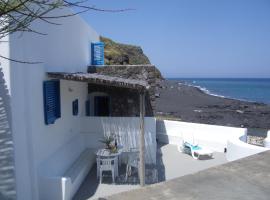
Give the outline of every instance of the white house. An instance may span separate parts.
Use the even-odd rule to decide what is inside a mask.
[[[84,147],[76,136],[79,131],[79,117],[72,115],[72,107],[70,102],[76,99],[80,100],[79,106],[82,106],[87,96],[87,84],[75,82],[61,81],[60,85],[61,95],[61,117],[53,124],[47,126],[44,122],[43,95],[43,81],[48,79],[45,73],[49,71],[74,72],[87,72],[87,67],[91,62],[91,55],[90,46],[91,42],[99,40],[99,35],[83,20],[78,16],[62,19],[57,19],[61,26],[57,26],[38,21],[32,24],[33,28],[47,34],[46,36],[30,33],[19,33],[13,34],[4,39],[9,43],[1,43],[1,55],[11,58],[24,61],[33,61],[42,62],[39,64],[22,64],[1,59],[1,65],[11,98],[12,133],[14,142],[16,174],[16,181],[17,199],[40,199],[40,177],[48,173],[52,175],[57,175],[67,167],[82,150]],[[62,153],[62,160],[54,159],[53,156],[57,157],[56,152]],[[79,107],[79,115],[82,114],[83,109]],[[61,12],[69,13],[69,10],[56,11]],[[54,166],[48,162],[55,162]],[[71,86],[73,91],[69,92]],[[74,140],[74,144],[70,142]],[[67,148],[66,150],[60,148]]]
[[[87,73],[87,68],[91,63],[91,42],[99,42],[99,34],[78,16],[59,19],[55,19],[60,25],[53,25],[40,21],[32,22],[32,28],[48,35],[40,35],[33,33],[14,33],[3,39],[8,42],[0,42],[0,55],[10,58],[23,61],[40,62],[39,64],[22,64],[4,59],[0,60],[4,78],[0,86],[7,86],[8,95],[6,94],[11,110],[9,122],[12,130],[14,153],[16,185],[16,195],[18,200],[55,199],[70,199],[76,191],[95,161],[95,157],[92,150],[87,147],[93,148],[99,146],[97,142],[100,138],[100,130],[110,129],[110,124],[116,124],[120,127],[128,124],[136,130],[139,125],[139,120],[135,118],[125,119],[114,119],[114,123],[107,118],[85,117],[86,102],[88,97],[88,82],[67,80],[63,77],[54,82],[45,82],[54,78],[49,76],[47,72],[75,73]],[[60,109],[58,114],[52,119],[46,111],[46,102],[51,100],[45,97],[46,86],[54,83],[54,91],[59,89],[59,98]],[[146,130],[155,130],[155,119],[146,119],[151,123],[146,123]],[[58,15],[72,13],[70,9],[56,10]],[[47,88],[48,94],[53,91]],[[106,77],[102,77],[101,81],[105,81]]]
[[[94,98],[89,93],[89,84],[96,86],[108,86],[125,88],[134,91],[135,96],[143,90],[150,89],[147,82],[87,73],[88,66],[92,64],[91,55],[91,43],[99,41],[99,35],[85,22],[78,16],[68,17],[70,18],[56,19],[60,26],[37,21],[32,24],[32,28],[48,35],[40,35],[33,33],[15,33],[4,38],[5,42],[0,42],[0,55],[10,58],[23,61],[40,62],[39,64],[23,64],[0,58],[1,65],[0,80],[1,78],[0,91],[1,96],[0,103],[0,150],[7,153],[0,158],[5,159],[3,163],[8,163],[8,168],[0,167],[7,175],[6,186],[0,186],[0,191],[19,200],[54,199],[71,199],[95,162],[94,150],[100,146],[99,139],[105,134],[112,132],[131,138],[130,146],[138,146],[138,140],[140,121],[136,115],[132,117],[108,117],[91,116],[92,110],[88,113],[87,101]],[[159,139],[168,140],[170,144],[183,138],[182,132],[194,132],[194,124],[177,123],[165,121],[157,125]],[[145,134],[146,162],[155,163],[156,159],[156,121],[153,116],[145,118]],[[243,147],[233,143],[228,143],[227,128],[224,132],[224,140],[213,141],[207,144],[218,143],[218,150],[222,152],[228,145],[242,154]],[[244,147],[249,150],[243,155],[231,155],[232,160],[265,150],[256,148],[249,153],[250,147]],[[246,130],[239,129],[236,135],[237,141],[240,136],[246,136]],[[69,9],[55,11],[64,14],[72,13]],[[211,137],[215,138],[216,129],[212,127]],[[209,134],[208,125],[203,132]],[[127,103],[134,104],[133,100],[127,99]],[[106,94],[97,93],[102,97]],[[90,107],[96,106],[92,102]],[[201,126],[196,131],[201,130]]]

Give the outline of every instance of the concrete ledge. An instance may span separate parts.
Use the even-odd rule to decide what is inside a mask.
[[[249,200],[253,199],[260,200],[269,200],[270,194],[270,166],[270,150],[262,153],[215,167],[190,175],[184,176],[167,182],[156,184],[139,189],[114,195],[106,198],[109,200],[122,200],[126,199],[130,200],[145,199],[153,199],[157,200],[166,199],[197,200],[209,200],[207,199],[215,200],[226,199]]]

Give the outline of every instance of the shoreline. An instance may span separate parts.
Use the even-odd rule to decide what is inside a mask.
[[[212,94],[210,94],[199,87],[189,84],[179,80],[165,80],[160,83],[160,86],[157,91],[160,97],[157,100],[157,116],[173,118],[179,119],[183,121],[198,123],[203,123],[217,125],[240,127],[250,128],[265,129],[265,130],[270,129],[270,105],[268,104],[243,100],[235,99]]]
[[[234,97],[225,96],[213,93],[206,88],[198,85],[193,85],[183,81],[184,82],[180,81],[179,82],[178,84],[182,84],[187,86],[196,88],[200,90],[206,94],[211,96],[218,97],[226,99],[233,100],[241,101],[251,103],[257,103],[261,104],[270,105],[269,103],[255,101],[243,99],[234,98]],[[177,81],[175,80],[167,80],[170,81]]]

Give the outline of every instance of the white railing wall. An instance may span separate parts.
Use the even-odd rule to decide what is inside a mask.
[[[242,137],[238,138],[240,139],[235,138],[234,140],[229,140],[227,144],[227,148],[228,150],[226,156],[226,157],[228,161],[232,161],[246,157],[252,155],[268,150],[267,148],[253,145],[247,144],[244,139],[244,141],[242,141]]]
[[[168,143],[170,144],[181,145],[183,141],[186,141],[208,147],[213,150],[218,152],[222,152],[227,151],[226,155],[227,161],[232,161],[238,159],[268,150],[265,148],[252,145],[246,143],[247,133],[247,128],[240,128],[220,126],[203,124],[183,122],[166,120],[157,120],[157,139],[162,142]]]
[[[140,121],[140,117],[81,117],[81,134],[83,135],[85,143],[86,143],[86,147],[93,148],[98,148],[105,145],[100,142],[104,135],[115,134],[119,136],[120,144],[125,147],[132,148],[139,148]],[[145,117],[145,145],[146,159],[146,163],[156,163],[156,122],[155,118],[151,117]]]

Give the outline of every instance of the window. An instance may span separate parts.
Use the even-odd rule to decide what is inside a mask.
[[[79,110],[78,99],[74,100],[72,103],[72,107],[73,115],[76,116],[78,115]]]
[[[51,80],[47,81],[45,81],[43,82],[43,86],[44,106],[44,114],[45,124],[49,125],[50,124],[54,124],[55,120],[61,117],[61,113],[60,96],[60,81],[58,80]]]
[[[110,98],[107,96],[95,96],[94,99],[94,115],[97,116],[110,116]]]

